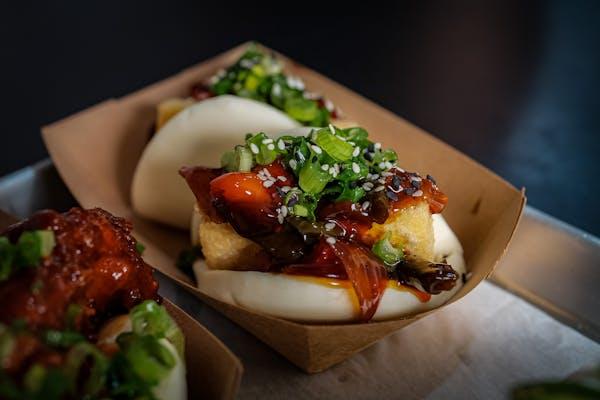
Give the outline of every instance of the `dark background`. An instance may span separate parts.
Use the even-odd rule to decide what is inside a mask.
[[[341,16],[339,8],[329,15],[298,16],[289,11],[282,16],[233,15],[236,5],[223,2],[224,10],[210,10],[200,2],[181,4],[165,1],[156,4],[71,1],[16,5],[2,11],[4,22],[0,25],[3,126],[0,176],[47,156],[39,134],[39,127],[110,97],[121,96],[253,38],[319,71],[424,128],[489,167],[517,186],[526,186],[530,204],[597,235],[600,234],[600,216],[596,203],[600,194],[596,179],[600,174],[600,100],[600,2],[566,1],[398,2],[394,9],[381,9],[374,13],[355,9],[361,16]],[[297,7],[299,11],[329,11],[302,3],[285,3],[279,7]]]

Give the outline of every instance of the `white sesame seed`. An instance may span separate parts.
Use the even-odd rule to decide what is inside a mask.
[[[268,144],[267,146],[268,150],[274,151],[273,150],[275,149],[275,145],[271,143],[272,144]]]
[[[289,186],[283,186],[282,188],[281,186],[281,191],[284,193],[286,193],[290,191],[291,189],[291,187]]]
[[[280,210],[280,214],[284,217],[286,217],[288,213],[288,208],[284,205],[282,205]]]
[[[347,143],[354,147],[355,146],[357,145],[353,142],[351,141],[349,141],[347,142]]]
[[[356,210],[356,204],[353,203],[351,206],[351,210],[354,211]]]
[[[366,201],[363,203],[361,208],[364,210],[368,209],[369,205],[370,207],[370,202],[368,201]]]
[[[333,112],[334,107],[333,103],[330,100],[326,99],[325,98],[324,104],[327,110],[331,112],[332,110]]]
[[[285,218],[282,214],[278,214],[277,219],[279,224],[283,224],[284,222],[284,218]]]
[[[305,161],[305,156],[299,151],[297,151],[296,154],[297,158],[301,161]]]
[[[268,180],[267,180],[263,182],[263,186],[266,188],[267,188],[271,187],[274,183],[274,181]]]
[[[285,144],[283,140],[279,140],[277,143],[277,147],[281,150],[285,150]]]
[[[378,142],[374,144],[374,148],[377,150],[380,150],[382,146],[380,142]]]
[[[250,146],[251,152],[255,154],[258,154],[259,153],[259,149],[257,145],[253,143],[251,143]]]
[[[272,92],[274,96],[278,97],[280,96],[282,92],[281,87],[277,82],[276,84],[274,84],[272,88]]]
[[[361,150],[360,147],[355,147],[355,148],[352,154],[353,157],[358,157],[360,153]]]
[[[411,195],[414,197],[419,197],[423,195],[423,191],[422,190],[418,190],[416,191]]]
[[[311,145],[311,147],[316,154],[322,154],[322,150],[319,146],[315,145]]]
[[[372,174],[371,177],[372,180],[377,180],[379,178],[379,174]]]
[[[374,190],[374,192],[378,192],[384,190],[385,187],[381,185],[382,186],[377,186]]]
[[[269,171],[265,168],[264,167],[261,171],[266,177],[270,177],[271,175]]]
[[[380,174],[384,177],[388,177],[393,175],[393,173],[386,171],[385,171]]]
[[[335,169],[333,166],[329,168],[329,174],[332,174],[332,176],[335,171]]]
[[[262,140],[262,144],[268,144],[273,143],[273,139],[269,138]]]
[[[411,181],[419,182],[422,181],[422,178],[417,176],[411,176]]]
[[[393,165],[391,162],[387,161],[385,163],[385,167],[386,169],[390,169],[394,166]]]
[[[248,190],[246,190],[244,191],[246,195],[251,196],[254,194],[250,191]]]
[[[328,125],[329,129],[334,136],[336,133],[334,126],[331,124]]]
[[[353,162],[352,165],[352,170],[355,174],[359,174],[360,172],[360,166],[355,162]]]
[[[289,165],[292,169],[296,169],[297,165],[297,164],[296,160],[292,159],[289,161]]]
[[[380,169],[384,169],[385,168],[385,164],[384,162],[380,162],[378,165],[378,166]]]
[[[374,186],[373,183],[369,182],[365,182],[364,184],[363,182],[362,188],[366,191],[370,191],[373,187]]]
[[[287,180],[288,179],[284,176],[278,176],[277,179],[283,182],[286,182]]]
[[[327,243],[332,245],[336,243],[336,239],[332,237],[327,237],[326,241]]]
[[[327,171],[329,169],[329,165],[327,164],[323,164],[321,167],[321,168],[323,171]]]
[[[324,225],[326,230],[330,231],[331,230],[335,228],[336,224],[333,222],[329,222]]]

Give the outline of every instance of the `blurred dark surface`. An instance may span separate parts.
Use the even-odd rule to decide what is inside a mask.
[[[531,2],[509,1],[473,2],[404,2],[373,15],[353,16],[236,16],[221,11],[209,10],[200,1],[187,4],[111,2],[68,2],[10,6],[0,27],[2,47],[3,128],[0,164],[0,176],[46,157],[38,127],[109,98],[124,95],[252,38],[279,50],[360,93],[427,130],[481,162],[517,186],[526,186],[529,203],[593,234],[600,235],[600,216],[594,200],[600,195],[595,179],[600,175],[600,103],[597,92],[600,88],[600,2]]]

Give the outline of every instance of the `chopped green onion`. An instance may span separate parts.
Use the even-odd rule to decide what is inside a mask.
[[[333,135],[328,128],[324,128],[317,131],[314,135],[314,142],[318,145],[330,156],[337,161],[345,161],[351,159],[354,149],[352,145]]]
[[[25,388],[28,392],[35,393],[40,390],[47,375],[47,369],[39,363],[34,363],[29,369],[26,373],[24,377],[23,382]]]
[[[27,231],[22,233],[17,242],[17,261],[20,266],[26,266],[28,267],[37,266],[42,258],[50,255],[56,243],[53,231],[49,230],[38,230],[34,231]]]
[[[299,204],[297,204],[293,206],[293,214],[297,216],[304,217],[308,217],[309,213],[308,209],[306,206]]]
[[[85,341],[85,337],[81,334],[79,332],[73,331],[48,330],[43,333],[43,338],[44,342],[50,346],[54,347],[67,348],[72,346],[77,343]]]
[[[254,156],[257,164],[263,165],[267,165],[273,162],[276,158],[278,154],[273,139],[270,139],[262,132],[255,135],[251,136],[246,139],[247,144],[251,152]]]
[[[70,381],[74,383],[80,382],[83,377],[83,392],[92,397],[99,393],[105,386],[107,372],[109,368],[109,361],[105,355],[96,347],[90,343],[84,341],[73,346],[68,352],[65,367],[65,372]],[[85,371],[81,370],[85,365]]]
[[[402,260],[404,256],[402,249],[399,249],[393,246],[389,240],[390,235],[388,231],[381,239],[374,244],[372,248],[372,252],[382,260],[387,266],[392,267]]]
[[[306,99],[301,97],[291,97],[286,100],[284,107],[284,111],[288,114],[293,118],[301,122],[308,122],[313,120],[319,116],[319,111],[317,103],[313,100]]]
[[[162,378],[166,376],[176,363],[175,357],[156,337],[148,335],[141,335],[131,332],[126,332],[118,336],[117,342],[123,351],[126,358],[129,362],[134,372],[138,376],[149,385],[155,385],[159,383]]]
[[[135,247],[138,254],[142,255],[146,247],[142,243],[138,242],[137,241]]]
[[[184,348],[184,337],[180,329],[164,307],[151,300],[147,300],[131,309],[130,314],[134,333],[142,335],[150,335],[159,338],[165,338],[171,342],[175,347],[179,354],[183,356]]]
[[[356,187],[352,187],[349,185],[344,185],[342,191],[336,199],[336,201],[349,201],[355,203],[359,201],[365,194],[365,190],[360,186]]]
[[[306,163],[300,171],[299,176],[299,187],[305,192],[311,194],[316,194],[320,193],[331,179],[331,175],[327,172],[321,169],[321,165],[317,162],[313,162],[311,163]]]

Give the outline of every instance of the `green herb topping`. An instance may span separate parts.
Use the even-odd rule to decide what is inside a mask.
[[[269,104],[283,111],[292,118],[307,126],[326,126],[329,122],[333,108],[330,102],[317,100],[314,95],[306,91],[303,83],[299,78],[286,75],[282,73],[282,64],[273,54],[266,54],[255,46],[250,47],[237,62],[225,70],[222,70],[211,79],[210,89],[215,95],[232,94],[243,97],[249,98]]]
[[[39,266],[43,258],[48,257],[51,253],[56,243],[53,231],[49,230],[36,230],[32,231],[27,231],[23,232],[15,244],[11,243],[8,238],[4,236],[0,237],[0,282],[7,280],[19,269]]]
[[[297,178],[298,186],[285,186],[279,189],[283,195],[286,215],[315,219],[314,212],[320,199],[326,197],[334,201],[349,201],[355,203],[359,202],[371,191],[377,192],[384,190],[383,181],[385,177],[391,175],[390,169],[394,168],[398,157],[393,150],[383,150],[380,143],[375,143],[369,140],[367,131],[358,127],[343,129],[330,126],[312,130],[308,136],[283,136],[275,139],[268,137],[265,133],[247,134],[245,145],[236,147],[234,151],[226,153],[222,159],[222,166],[228,171],[248,171],[256,166],[267,165],[279,158],[283,164]],[[270,186],[272,177],[266,176],[264,172],[259,172],[259,177],[263,180],[266,187]],[[246,154],[243,169],[240,162],[234,161],[240,153]]]

